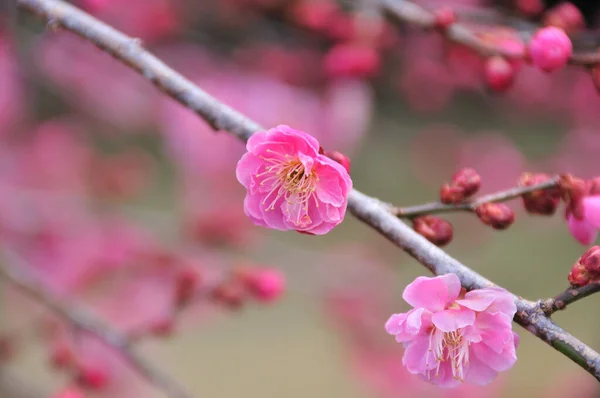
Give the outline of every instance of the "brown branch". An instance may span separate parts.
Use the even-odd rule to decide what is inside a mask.
[[[507,58],[523,58],[524,55],[519,55],[484,40],[465,24],[459,22],[455,22],[446,28],[437,30],[442,34],[450,41],[463,46],[470,48],[482,56],[489,57],[497,55]],[[419,27],[425,29],[432,29],[436,28],[435,13],[421,6],[406,0],[380,0],[381,6],[389,18],[396,23],[407,24]],[[569,63],[586,66],[593,66],[600,63],[600,53],[596,52],[591,52],[587,53],[574,53],[570,58]]]
[[[546,315],[550,315],[557,311],[565,309],[568,305],[580,300],[600,291],[600,282],[596,282],[580,287],[570,287],[563,292],[553,298],[540,301],[540,306]]]
[[[402,208],[390,207],[390,211],[395,215],[399,217],[413,218],[418,216],[459,211],[469,211],[473,212],[479,206],[485,203],[496,202],[502,202],[510,200],[535,191],[551,189],[557,187],[559,180],[559,176],[555,176],[547,181],[534,185],[522,187],[516,187],[506,190],[482,196],[473,200],[464,202],[457,204],[444,204],[440,202],[434,202]]]
[[[56,26],[62,27],[91,42],[141,74],[170,96],[188,107],[206,120],[217,129],[226,130],[244,140],[262,127],[211,97],[142,48],[136,40],[124,35],[74,7],[60,0],[17,0],[20,7],[25,10],[38,15]],[[381,202],[353,189],[348,198],[348,208],[351,213],[409,254],[436,275],[454,273],[459,277],[463,286],[468,289],[478,289],[494,284],[456,260],[415,232],[389,211],[388,207]],[[514,296],[518,311],[515,317],[515,321],[581,366],[600,381],[600,355],[582,342],[553,323],[551,319],[545,315],[538,304]],[[411,12],[414,18],[427,18],[414,4]]]
[[[193,396],[168,376],[158,369],[149,361],[135,351],[126,337],[119,332],[112,329],[102,321],[83,309],[65,300],[61,300],[50,293],[41,284],[16,269],[22,269],[23,265],[21,259],[14,254],[4,250],[3,255],[5,259],[11,266],[0,267],[0,275],[13,286],[17,288],[26,295],[42,304],[75,327],[96,337],[113,349],[134,369],[151,384],[162,390],[168,396],[174,398],[193,398]]]

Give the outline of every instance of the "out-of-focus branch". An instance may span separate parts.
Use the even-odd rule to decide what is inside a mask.
[[[16,0],[22,9],[41,16],[53,26],[64,28],[91,42],[141,74],[170,96],[195,112],[210,123],[217,130],[226,130],[243,140],[262,128],[260,125],[216,100],[142,48],[139,42],[119,32],[76,8],[60,0]],[[494,284],[456,260],[415,232],[389,211],[389,207],[378,200],[370,197],[356,190],[352,190],[348,199],[348,209],[356,217],[379,232],[387,239],[405,251],[436,275],[454,273],[459,277],[463,286],[468,289],[480,289]],[[514,296],[518,311],[514,320],[529,331],[571,359],[600,381],[600,355],[588,346],[558,326],[544,313],[539,304]],[[429,23],[429,17],[422,13],[419,7],[407,2],[401,2],[409,10],[403,9],[404,14],[411,18],[423,18],[424,23]]]
[[[472,200],[456,204],[444,204],[440,202],[434,202],[413,206],[403,208],[391,207],[390,211],[398,217],[402,217],[411,218],[428,214],[433,214],[460,211],[469,211],[473,212],[479,206],[485,203],[496,202],[502,202],[517,198],[525,194],[531,193],[536,191],[556,188],[560,179],[556,175],[547,181],[534,185],[522,187],[517,187],[483,196]]]
[[[569,305],[591,295],[600,291],[600,282],[595,282],[579,287],[570,287],[555,297],[540,301],[540,306],[546,315],[550,315],[557,311],[565,309]]]
[[[18,270],[24,268],[21,260],[18,256],[4,251],[3,256],[6,264],[0,268],[0,274],[6,281],[29,297],[42,304],[68,322],[76,328],[95,336],[115,351],[135,370],[151,384],[162,390],[168,396],[174,398],[194,398],[186,390],[156,367],[148,360],[136,352],[126,337],[118,331],[114,330],[88,312],[69,302],[61,300],[50,293],[39,283]]]
[[[470,48],[485,57],[497,55],[507,58],[522,58],[524,54],[518,54],[484,40],[465,24],[458,22],[454,22],[447,27],[439,30],[448,40],[457,44]],[[381,6],[389,18],[396,23],[405,24],[416,26],[426,29],[432,29],[436,27],[436,18],[434,12],[412,2],[405,0],[380,0]],[[570,59],[570,63],[587,66],[596,65],[600,63],[600,53],[596,52],[590,52],[588,53],[573,53]]]

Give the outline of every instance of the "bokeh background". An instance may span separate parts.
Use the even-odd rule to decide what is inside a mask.
[[[200,302],[180,315],[173,335],[146,339],[140,348],[158,365],[200,397],[489,397],[591,397],[600,394],[593,377],[522,329],[518,364],[489,387],[437,390],[402,371],[402,351],[382,327],[391,313],[407,310],[400,293],[413,278],[426,272],[420,264],[351,217],[325,237],[273,232],[250,225],[242,213],[243,189],[236,183],[234,169],[244,145],[224,133],[215,134],[193,114],[160,93],[140,77],[88,43],[5,6],[0,33],[0,236],[3,248],[18,253],[26,261],[19,265],[42,280],[50,291],[90,308],[122,330],[162,318],[171,304],[172,274],[154,270],[157,256],[193,266],[202,276],[223,273],[242,264],[282,269],[288,282],[284,297],[270,304],[250,303],[238,311]],[[586,70],[573,66],[549,75],[526,65],[517,65],[514,85],[504,94],[486,88],[482,60],[468,50],[447,44],[439,35],[387,24],[367,1],[336,3],[325,0],[230,0],[208,1],[170,0],[78,0],[74,3],[132,36],[139,37],[146,47],[208,92],[268,127],[282,122],[313,133],[327,150],[340,150],[351,157],[354,187],[400,207],[435,200],[442,183],[461,167],[471,166],[481,173],[484,193],[514,186],[523,171],[569,172],[586,179],[597,175],[600,168],[600,99]],[[567,272],[585,249],[570,236],[561,210],[553,217],[530,217],[515,199],[516,223],[505,232],[493,231],[468,214],[451,214],[455,237],[447,252],[515,294],[534,300],[555,295],[567,286]],[[73,382],[73,372],[56,368],[56,342],[67,339],[88,368],[106,372],[102,387],[88,390],[91,397],[155,397],[162,396],[120,365],[113,366],[114,356],[90,337],[72,337],[65,324],[59,337],[46,335],[39,321],[46,313],[3,284],[2,337],[10,343],[0,369],[7,378],[1,384],[26,384],[34,396],[48,396]],[[598,299],[592,296],[553,316],[557,322],[595,349],[600,349]],[[494,25],[476,26],[492,39],[520,34]],[[460,12],[490,9],[489,2],[457,1],[455,5]],[[417,2],[433,8],[442,2]],[[121,276],[133,268],[133,276]]]

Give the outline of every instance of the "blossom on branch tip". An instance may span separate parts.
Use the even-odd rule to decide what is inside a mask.
[[[245,213],[255,224],[280,231],[292,230],[315,235],[324,235],[344,220],[348,196],[352,188],[352,180],[344,167],[335,161],[319,153],[319,142],[309,134],[281,124],[271,130],[254,133],[247,142],[247,150],[238,163],[236,170],[237,179],[247,190],[244,206]]]
[[[419,277],[405,288],[403,295],[404,300],[414,308],[407,313],[395,314],[390,317],[385,326],[388,333],[395,336],[396,341],[404,344],[403,364],[410,373],[417,374],[427,381],[442,387],[455,387],[465,382],[481,385],[485,385],[493,381],[499,372],[507,370],[515,364],[518,335],[512,331],[512,320],[516,312],[516,306],[512,296],[506,291],[496,287],[480,289],[465,293],[461,286],[459,278],[453,273],[432,278]]]
[[[537,31],[529,43],[529,56],[533,65],[546,72],[551,72],[559,69],[563,67],[567,64],[569,58],[572,54],[572,44],[569,38],[562,29],[554,27],[546,27]]]

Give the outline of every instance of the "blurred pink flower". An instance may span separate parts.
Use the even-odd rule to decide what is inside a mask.
[[[393,314],[386,324],[386,329],[389,334],[395,335],[397,341],[404,344],[405,348],[403,363],[411,374],[418,374],[427,381],[443,387],[456,387],[465,381],[483,386],[494,380],[498,372],[511,368],[516,361],[516,346],[519,338],[512,332],[512,319],[517,310],[510,293],[498,288],[486,288],[462,294],[460,281],[456,275],[449,274],[432,278],[420,277],[406,287],[402,298],[415,308],[407,313]]]
[[[583,199],[584,216],[582,220],[576,219],[571,212],[567,212],[567,216],[568,226],[571,233],[579,242],[585,245],[590,245],[595,241],[600,230],[600,195],[588,196]]]
[[[13,45],[5,35],[0,31],[0,86],[2,88],[0,91],[0,134],[5,135],[19,118],[25,113],[24,106],[24,97],[23,82],[20,76],[20,72],[25,68],[20,69],[18,64],[16,55],[14,52]]]
[[[338,163],[320,154],[320,147],[318,141],[308,134],[281,124],[270,130],[256,133],[248,140],[247,147],[248,152],[241,158],[236,169],[237,179],[247,190],[244,206],[246,214],[255,224],[278,230],[293,230],[318,235],[325,234],[344,220],[347,203],[347,198],[352,186],[352,182],[346,170]]]

